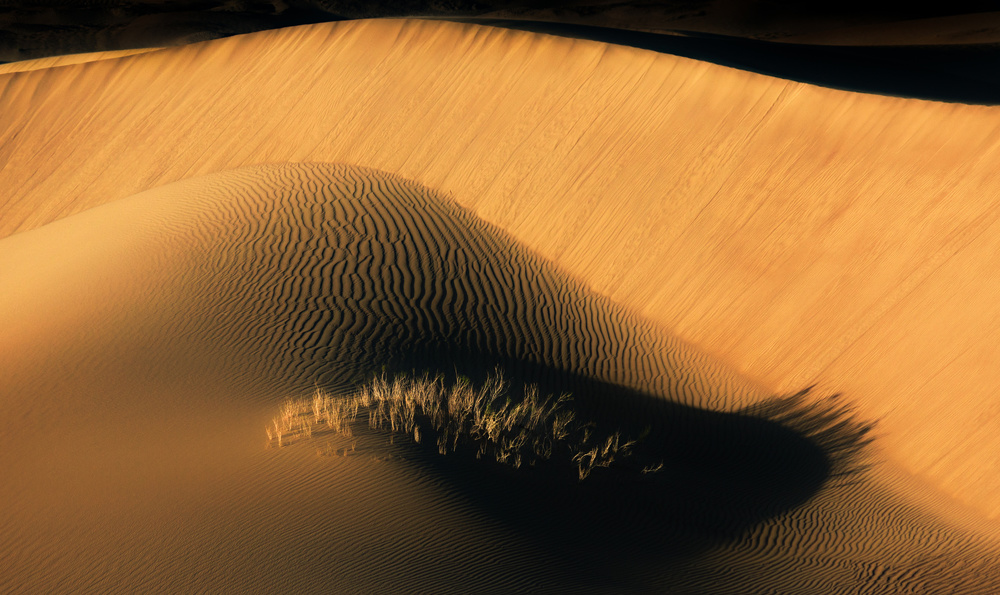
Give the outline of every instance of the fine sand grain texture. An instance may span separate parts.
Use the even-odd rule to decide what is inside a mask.
[[[358,167],[295,164],[244,169],[167,185],[0,241],[0,265],[10,280],[1,294],[4,329],[2,465],[18,480],[2,486],[7,515],[0,551],[7,562],[3,590],[38,591],[390,590],[467,592],[524,590],[702,592],[848,592],[853,587],[977,593],[1000,586],[1000,562],[989,543],[929,506],[896,493],[895,467],[864,446],[865,426],[832,408],[768,397],[703,354],[590,290],[440,194],[396,176]],[[594,483],[568,482],[531,468],[512,473],[475,459],[429,454],[355,427],[352,445],[336,434],[318,434],[285,447],[265,449],[262,429],[283,397],[308,395],[315,385],[336,389],[381,371],[416,369],[477,375],[498,365],[524,381],[571,390],[583,417],[637,436],[664,462],[664,470],[648,479],[619,474]]]
[[[15,480],[1,483],[0,591],[583,591],[859,593],[1000,591],[997,557],[1000,429],[993,344],[1000,331],[996,266],[1000,186],[1000,112],[993,108],[839,92],[632,48],[458,23],[388,20],[298,27],[77,64],[0,75],[0,466]],[[425,371],[483,379],[496,365],[552,394],[572,392],[580,413],[603,430],[639,435],[667,469],[646,481],[612,475],[586,488],[538,473],[513,475],[459,456],[440,456],[358,427],[356,445],[332,433],[269,450],[263,430],[285,398],[305,398],[318,386],[337,392],[382,373]]]

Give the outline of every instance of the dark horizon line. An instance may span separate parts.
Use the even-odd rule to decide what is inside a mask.
[[[467,16],[396,16],[379,18],[412,18],[474,24],[602,42],[673,55],[778,78],[840,90],[896,97],[987,106],[1000,105],[1000,72],[994,66],[1000,62],[1000,44],[855,46],[801,44],[681,30],[656,33],[609,27],[558,22]],[[319,14],[313,13],[303,22],[292,22],[284,26],[295,26],[354,19],[321,19]]]
[[[476,24],[614,44],[663,53],[770,76],[840,90],[905,98],[977,105],[1000,105],[1000,73],[994,66],[1000,62],[1000,44],[867,46],[844,46],[799,44],[687,31],[675,31],[670,34],[554,22],[469,17],[451,18],[425,17],[429,19]]]

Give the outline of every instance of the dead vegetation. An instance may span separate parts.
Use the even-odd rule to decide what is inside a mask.
[[[607,467],[630,455],[635,442],[623,438],[618,431],[595,440],[591,425],[577,422],[569,395],[541,396],[534,385],[525,386],[523,397],[512,401],[508,384],[498,371],[477,388],[463,377],[448,387],[441,378],[399,376],[391,380],[382,375],[344,396],[332,395],[317,388],[311,398],[285,401],[279,414],[267,428],[268,444],[280,446],[325,429],[349,437],[359,414],[367,414],[369,428],[412,437],[416,443],[434,442],[440,455],[471,448],[477,458],[490,458],[514,468],[551,460],[567,460],[576,467],[581,480],[587,478],[594,469]]]

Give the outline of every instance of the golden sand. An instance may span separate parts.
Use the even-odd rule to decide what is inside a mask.
[[[10,563],[5,586],[47,591],[63,584],[100,590],[365,589],[376,583],[397,589],[477,591],[497,583],[519,591],[536,585],[598,591],[634,583],[644,590],[777,588],[788,592],[814,580],[826,591],[842,589],[890,561],[892,580],[924,589],[946,584],[980,589],[998,580],[993,552],[963,514],[935,496],[920,502],[900,491],[894,464],[857,448],[863,429],[833,410],[778,402],[675,337],[585,287],[448,199],[402,178],[356,167],[296,164],[243,169],[184,181],[120,200],[2,240],[0,265],[14,281],[0,292],[5,337],[2,373],[8,429],[0,440],[0,461],[19,481],[4,485],[0,494],[10,510],[0,551]],[[475,375],[497,363],[545,389],[571,392],[587,418],[648,443],[666,467],[651,490],[615,482],[610,493],[576,484],[528,484],[462,467],[427,467],[423,456],[355,428],[361,451],[337,434],[320,434],[282,449],[267,449],[262,430],[283,398],[307,396],[317,386],[341,387],[385,371],[414,369]],[[474,571],[499,548],[507,552],[499,562]],[[727,579],[699,577],[724,567]],[[363,556],[375,548],[383,565]],[[446,559],[449,571],[428,572]],[[741,414],[723,412],[750,403]],[[969,567],[956,574],[956,559]]]
[[[61,55],[6,63],[0,65],[0,74],[5,74],[52,68],[62,66],[85,63],[102,60],[114,59],[127,56],[156,51],[160,48],[139,48],[137,49],[103,51]]]
[[[457,589],[482,587],[462,569],[506,543],[511,553],[493,578],[511,588],[593,585],[596,577],[570,579],[577,565],[548,558],[574,540],[531,537],[465,505],[446,483],[422,480],[418,464],[366,478],[365,464],[348,457],[332,468],[296,452],[262,453],[262,428],[285,392],[305,390],[318,378],[340,384],[436,335],[496,356],[550,367],[722,413],[818,383],[817,396],[839,391],[862,419],[878,421],[877,466],[856,483],[833,481],[802,502],[711,540],[693,528],[690,540],[657,545],[672,554],[629,567],[638,585],[681,588],[713,569],[727,569],[734,592],[749,583],[789,591],[818,576],[818,592],[855,585],[947,585],[955,592],[981,592],[998,581],[989,517],[1000,514],[1000,478],[993,453],[1000,447],[992,339],[1000,328],[995,274],[1000,114],[994,109],[832,91],[638,50],[522,32],[426,21],[363,21],[272,31],[132,56],[0,75],[0,186],[6,190],[0,213],[2,284],[2,461],[21,481],[0,488],[12,511],[1,546],[17,571],[10,580],[39,588],[66,585],[228,589],[274,584],[320,590],[329,552],[339,552],[337,584],[359,589],[439,578]],[[400,309],[390,298],[367,302],[323,284],[343,273],[293,275],[288,258],[315,272],[338,261],[308,242],[323,220],[336,227],[352,219],[336,209],[317,219],[294,216],[318,187],[344,177],[344,166],[241,171],[199,180],[198,176],[256,163],[332,161],[402,175],[405,197],[431,192],[464,232],[413,215],[371,218],[380,248],[352,265],[432,262],[453,237],[480,263],[503,236],[496,269],[461,295],[489,296],[490,308],[434,317],[435,308]],[[410,263],[394,274],[361,274],[360,296],[392,296],[438,274],[450,280],[425,293],[447,295],[471,277],[447,268],[416,273]],[[406,557],[438,520],[443,527],[470,526],[445,551],[456,558],[438,577]],[[392,565],[374,568],[338,529],[369,549],[387,538],[400,503],[414,510]],[[321,331],[336,311],[379,350]],[[229,571],[206,568],[188,553],[239,552]],[[401,194],[367,173],[354,198]],[[420,228],[421,242],[398,249],[391,230]],[[399,327],[370,327],[378,312],[417,322]],[[350,500],[379,493],[379,516]],[[166,531],[166,549],[137,543]],[[331,510],[324,509],[334,485],[347,485]],[[146,189],[189,178],[180,185],[122,200]],[[518,297],[547,295],[564,310]],[[340,524],[345,515],[362,515],[366,524]],[[67,548],[96,551],[75,561]],[[277,568],[283,550],[294,568]]]

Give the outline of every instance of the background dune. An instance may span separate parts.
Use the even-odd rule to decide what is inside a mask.
[[[991,3],[979,1],[902,5],[897,2],[792,2],[781,0],[674,0],[523,2],[412,1],[386,0],[365,3],[319,0],[278,1],[274,0],[118,0],[111,5],[104,2],[47,3],[44,7],[0,2],[0,62],[57,56],[72,61],[66,54],[100,50],[119,51],[179,45],[256,31],[313,23],[368,18],[403,17],[447,19],[587,39],[647,49],[832,88],[896,96],[989,105],[1000,105],[1000,77],[994,67],[1000,58],[1000,14]]]
[[[871,591],[901,588],[976,594],[1000,585],[1000,564],[994,547],[958,513],[943,517],[940,504],[929,506],[892,463],[851,449],[863,439],[860,426],[831,409],[775,399],[663,330],[598,295],[445,197],[396,176],[358,167],[294,164],[248,168],[183,181],[136,195],[0,240],[0,269],[10,281],[0,289],[3,342],[0,465],[18,480],[0,486],[6,511],[0,549],[7,566],[0,587],[12,591],[387,590],[464,592],[525,590],[719,592],[830,592],[862,585]],[[319,435],[285,448],[265,449],[262,429],[283,397],[306,395],[317,384],[334,389],[383,369],[427,369],[475,374],[498,363],[525,380],[572,391],[581,409],[599,423],[653,425],[649,442],[661,449],[667,470],[651,484],[617,480],[609,485],[551,482],[531,472],[510,475],[480,462],[438,457],[358,430],[359,450],[336,434]],[[741,414],[711,411],[750,404]]]
[[[664,34],[554,21],[468,17],[450,19],[455,21],[584,39],[650,50],[786,79],[836,89],[873,94],[980,105],[1000,105],[1000,81],[994,68],[1000,54],[1000,44],[923,44],[829,45],[753,39],[738,36],[691,32]]]
[[[780,393],[817,383],[827,392],[845,392],[863,417],[880,421],[881,447],[904,468],[991,516],[1000,511],[994,453],[998,444],[990,340],[998,330],[991,269],[997,192],[997,110],[838,92],[638,50],[467,25],[400,21],[368,21],[267,32],[130,57],[2,76],[4,233],[24,230],[163,183],[247,164],[275,161],[334,161],[378,167],[441,190],[594,288],[655,321]]]
[[[992,44],[1000,41],[1000,23],[996,5],[986,0],[953,0],[947,3],[902,3],[885,0],[854,1],[842,0],[803,2],[792,0],[567,0],[543,3],[520,0],[422,0],[358,2],[339,0],[130,0],[27,3],[7,0],[0,2],[0,61],[24,60],[62,54],[185,44],[250,32],[313,23],[351,19],[398,17],[482,17],[608,27],[625,31],[710,33],[755,39],[791,40],[799,43],[847,45]]]

